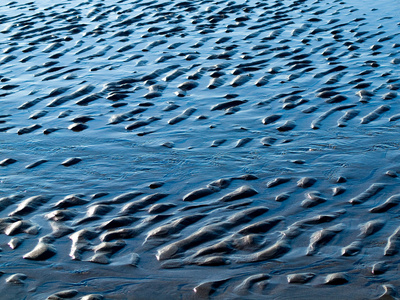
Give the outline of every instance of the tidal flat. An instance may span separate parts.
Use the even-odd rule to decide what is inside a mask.
[[[400,106],[398,92],[400,88],[400,2],[392,0],[319,0],[225,1],[125,0],[105,1],[83,0],[17,0],[0,5],[0,299],[395,299],[399,297],[400,205]]]

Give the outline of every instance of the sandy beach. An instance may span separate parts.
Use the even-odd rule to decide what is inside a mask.
[[[400,260],[399,187],[400,161],[400,97],[400,2],[392,0],[376,1],[369,0],[179,1],[17,0],[0,5],[0,299],[396,299],[400,298],[398,264]]]

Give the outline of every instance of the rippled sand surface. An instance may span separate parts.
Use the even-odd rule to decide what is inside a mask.
[[[400,244],[399,135],[400,107],[398,93],[400,86],[400,3],[394,0],[374,1],[287,0],[263,1],[81,1],[21,0],[0,4],[0,194],[1,299],[372,299],[397,299],[400,282],[398,268]]]

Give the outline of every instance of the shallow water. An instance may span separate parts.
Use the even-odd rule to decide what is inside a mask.
[[[395,1],[230,1],[116,1],[115,2],[75,1],[16,1],[0,5],[0,106],[0,203],[1,291],[6,299],[43,299],[50,296],[79,299],[88,295],[101,295],[106,299],[244,299],[280,299],[339,298],[365,299],[397,296],[400,236],[398,232],[399,114],[399,4]]]

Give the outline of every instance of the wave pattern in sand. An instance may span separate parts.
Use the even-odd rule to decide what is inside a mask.
[[[400,279],[397,273],[400,245],[398,173],[400,106],[398,102],[400,51],[398,2],[309,0],[261,1],[57,1],[37,0],[28,3],[22,0],[0,5],[0,106],[0,220],[1,270],[0,289],[7,299],[179,299],[269,299],[347,298],[396,297]]]

